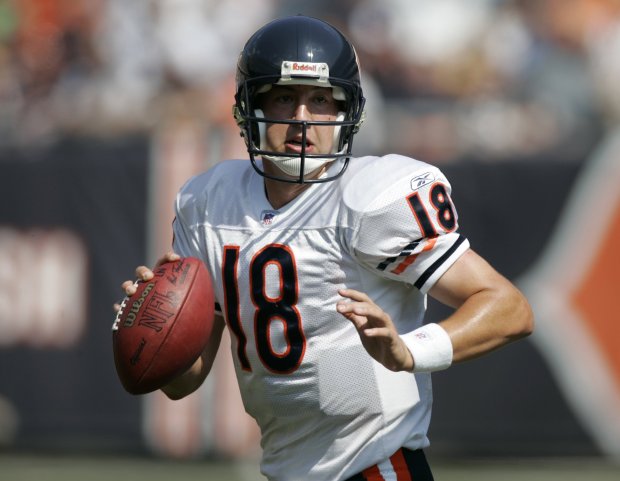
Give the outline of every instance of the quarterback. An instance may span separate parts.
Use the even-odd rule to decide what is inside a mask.
[[[431,373],[489,352],[533,331],[531,307],[519,291],[470,248],[468,240],[458,232],[458,219],[448,179],[434,166],[401,155],[351,157],[353,139],[363,121],[364,102],[357,56],[352,45],[337,29],[318,19],[295,15],[268,23],[249,38],[238,60],[234,115],[248,148],[249,160],[228,160],[189,180],[177,194],[173,248],[158,263],[184,256],[201,257],[213,277],[218,314],[214,336],[192,369],[162,389],[172,399],[182,398],[197,389],[208,375],[225,328],[230,330],[232,355],[245,408],[261,427],[262,473],[270,480],[336,481],[341,480],[433,480],[424,455],[431,412]],[[424,323],[427,294],[454,308],[452,315],[437,323]],[[138,277],[147,280],[154,274],[142,265],[135,270]],[[128,295],[136,288],[127,280],[122,287]]]

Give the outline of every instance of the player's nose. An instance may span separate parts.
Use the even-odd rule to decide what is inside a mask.
[[[298,102],[295,107],[294,114],[294,119],[297,120],[308,120],[310,117],[310,113],[307,106],[305,102]]]

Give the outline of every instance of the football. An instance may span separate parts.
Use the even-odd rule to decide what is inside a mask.
[[[143,394],[157,390],[191,367],[206,346],[212,330],[215,302],[211,278],[203,262],[197,258],[187,257],[174,262],[166,263],[154,270],[154,279],[147,281],[137,281],[135,294],[124,298],[113,325],[113,349],[116,371],[125,390],[132,394]]]

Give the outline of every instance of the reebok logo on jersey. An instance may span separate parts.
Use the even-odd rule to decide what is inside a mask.
[[[427,172],[413,178],[410,183],[411,189],[415,191],[416,190],[429,183],[434,181],[435,179],[433,172]]]
[[[270,225],[274,222],[275,217],[278,213],[277,211],[267,210],[265,210],[261,212],[261,223],[264,225]]]

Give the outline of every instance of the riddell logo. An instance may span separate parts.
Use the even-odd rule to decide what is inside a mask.
[[[292,64],[292,71],[306,71],[317,72],[317,65],[315,64],[299,63],[296,62]]]
[[[290,61],[286,60],[282,62],[281,75],[283,81],[291,80],[291,76],[300,77],[307,77],[318,78],[319,81],[324,81],[326,82],[329,76],[329,66],[325,63],[304,62],[296,61]]]

